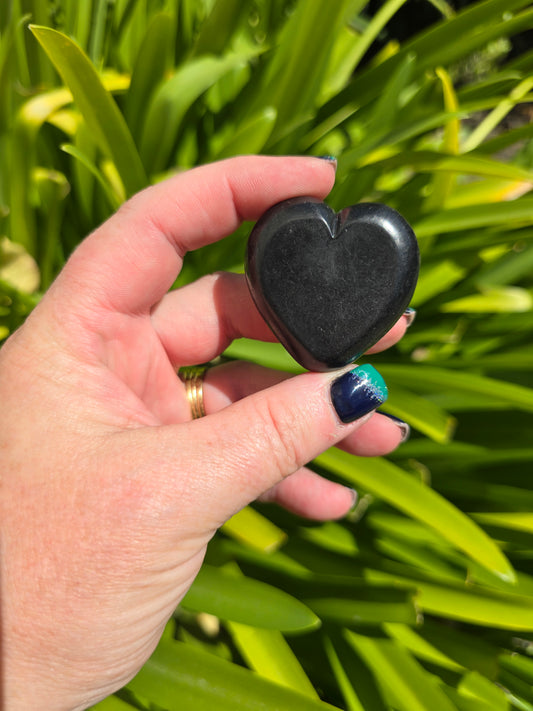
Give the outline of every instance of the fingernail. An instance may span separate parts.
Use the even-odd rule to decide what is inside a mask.
[[[409,438],[410,434],[410,427],[408,423],[388,413],[382,412],[380,410],[380,414],[383,415],[392,421],[397,425],[401,432],[401,443],[405,442]]]
[[[413,308],[409,307],[405,310],[404,314],[406,321],[407,329],[411,326],[414,321],[416,317],[416,310]]]
[[[351,491],[352,497],[352,504],[348,512],[348,513],[352,513],[356,508],[358,503],[358,495],[356,490],[354,489],[349,488],[350,493]]]
[[[388,394],[386,384],[377,370],[370,365],[361,365],[345,373],[333,382],[331,386],[331,397],[333,405],[342,423],[350,423],[374,410],[386,401]]]
[[[337,159],[335,156],[329,155],[320,155],[322,156],[317,156],[317,158],[327,161],[332,164],[335,168],[336,170],[337,164]]]

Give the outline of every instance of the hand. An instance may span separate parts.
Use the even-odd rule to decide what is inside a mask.
[[[80,245],[37,308],[0,351],[0,447],[2,454],[0,517],[2,528],[2,661],[5,711],[33,708],[82,709],[113,692],[132,677],[152,652],[169,617],[197,574],[208,542],[221,524],[256,497],[275,501],[301,514],[321,519],[343,516],[354,502],[351,490],[316,476],[303,465],[335,443],[357,454],[384,454],[398,445],[402,433],[392,421],[376,413],[344,425],[332,405],[330,386],[339,374],[309,373],[291,378],[248,364],[235,362],[209,370],[204,388],[207,417],[194,421],[176,367],[212,360],[236,337],[274,340],[252,303],[242,275],[217,274],[167,294],[180,269],[184,253],[225,237],[243,220],[253,220],[274,203],[295,195],[326,196],[335,181],[331,163],[310,158],[245,157],[201,167],[139,193]],[[402,319],[377,347],[388,346],[402,336],[407,319]]]

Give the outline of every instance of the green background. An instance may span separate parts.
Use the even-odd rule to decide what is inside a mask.
[[[127,687],[95,707],[104,711],[136,709],[325,709],[332,706],[353,711],[533,711],[533,495],[530,484],[533,454],[533,289],[533,127],[532,122],[533,50],[511,53],[513,36],[533,27],[533,8],[525,0],[485,0],[458,11],[444,0],[430,2],[437,22],[399,43],[390,28],[405,0],[389,0],[370,12],[365,0],[253,0],[115,0],[11,0],[0,5],[0,338],[6,338],[29,313],[77,243],[131,194],[177,170],[242,153],[337,155],[337,181],[328,201],[336,210],[363,200],[381,201],[399,210],[415,228],[422,255],[421,276],[412,302],[419,314],[405,338],[394,349],[369,359],[382,372],[391,393],[386,410],[410,423],[413,437],[389,458],[362,459],[332,449],[312,464],[319,472],[358,488],[357,509],[344,521],[317,525],[270,507],[250,506],[225,525],[210,546],[206,565],[170,623],[153,658]],[[219,268],[240,271],[249,224],[224,241],[188,255],[178,286]],[[297,372],[298,367],[279,346],[236,341],[225,354]]]

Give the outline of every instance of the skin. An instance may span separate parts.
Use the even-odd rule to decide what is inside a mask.
[[[309,373],[292,377],[240,362],[212,368],[205,379],[206,418],[192,421],[183,385],[174,373],[177,367],[212,360],[236,337],[275,340],[253,305],[242,276],[215,274],[168,295],[186,252],[223,238],[245,220],[255,220],[274,203],[298,194],[324,198],[334,183],[334,165],[314,158],[242,157],[186,172],[138,194],[80,245],[37,308],[0,351],[1,559],[2,708],[8,711],[39,708],[49,711],[83,709],[108,695],[131,679],[154,650],[165,624],[198,573],[207,544],[219,526],[248,503],[260,497],[308,517],[326,519],[344,516],[353,504],[353,491],[308,471],[304,464],[333,444],[360,455],[383,455],[398,446],[401,434],[395,423],[376,413],[346,426],[339,421],[329,398],[330,383],[339,373]],[[386,348],[402,337],[407,322],[403,317],[374,350]]]

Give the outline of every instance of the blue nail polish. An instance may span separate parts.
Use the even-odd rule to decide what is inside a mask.
[[[388,413],[382,412],[380,410],[380,414],[386,417],[395,423],[401,432],[401,443],[405,442],[410,436],[410,428],[409,424],[397,417]]]
[[[409,328],[412,324],[416,317],[416,313],[417,313],[415,309],[411,307],[409,307],[405,310],[404,315],[406,318],[407,324],[407,328]]]
[[[332,403],[341,421],[345,423],[349,423],[365,415],[378,407],[386,401],[388,394],[386,384],[377,370],[370,365],[362,365],[344,374],[332,383],[331,390]]]
[[[337,168],[337,164],[338,162],[336,157],[331,155],[322,155],[320,156],[316,156],[316,157],[329,163],[333,166],[336,171]]]

